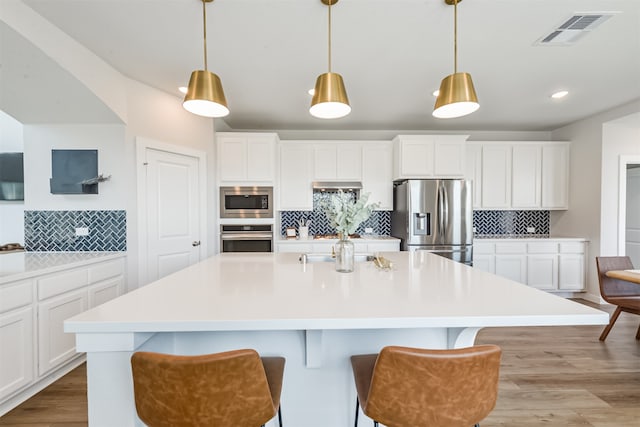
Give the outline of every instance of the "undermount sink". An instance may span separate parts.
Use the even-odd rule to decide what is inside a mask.
[[[327,253],[302,253],[299,258],[300,263],[330,262],[335,262],[335,255]],[[355,262],[361,262],[372,261],[376,258],[370,254],[355,254]]]

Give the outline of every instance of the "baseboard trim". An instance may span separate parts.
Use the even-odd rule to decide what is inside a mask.
[[[609,304],[605,301],[604,301],[600,295],[596,295],[588,293],[584,293],[581,297],[583,299],[593,303],[600,304]]]

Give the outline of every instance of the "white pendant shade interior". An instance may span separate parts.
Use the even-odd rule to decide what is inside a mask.
[[[197,115],[214,118],[227,116],[229,111],[220,78],[212,72],[208,71],[207,56],[206,29],[206,4],[214,0],[198,0],[202,2],[203,8],[204,61],[204,70],[197,70],[192,72],[187,91],[183,103],[183,107],[188,111]]]
[[[331,6],[339,0],[321,0],[324,4],[328,6],[328,72],[317,77],[314,93],[309,111],[312,116],[323,119],[334,119],[343,117],[349,114],[351,111],[344,83],[341,75],[331,71]]]
[[[457,3],[462,0],[443,0],[448,4],[454,6],[454,73],[444,78],[441,83],[438,95],[432,115],[437,118],[452,118],[461,117],[472,113],[480,108],[472,79],[470,74],[457,71]]]

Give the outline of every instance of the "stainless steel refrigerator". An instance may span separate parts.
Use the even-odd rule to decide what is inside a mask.
[[[394,210],[391,216],[391,231],[393,236],[401,239],[401,250],[410,251],[425,250],[467,264],[472,265],[473,228],[472,223],[473,210],[472,201],[472,182],[460,179],[427,179],[423,180],[409,180],[394,183]]]

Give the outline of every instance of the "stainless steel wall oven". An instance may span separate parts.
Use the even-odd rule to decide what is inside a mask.
[[[273,226],[269,224],[240,225],[223,224],[221,227],[221,252],[273,252]]]
[[[273,207],[273,187],[255,187],[243,186],[229,187],[220,187],[220,218],[273,218],[274,214]]]

